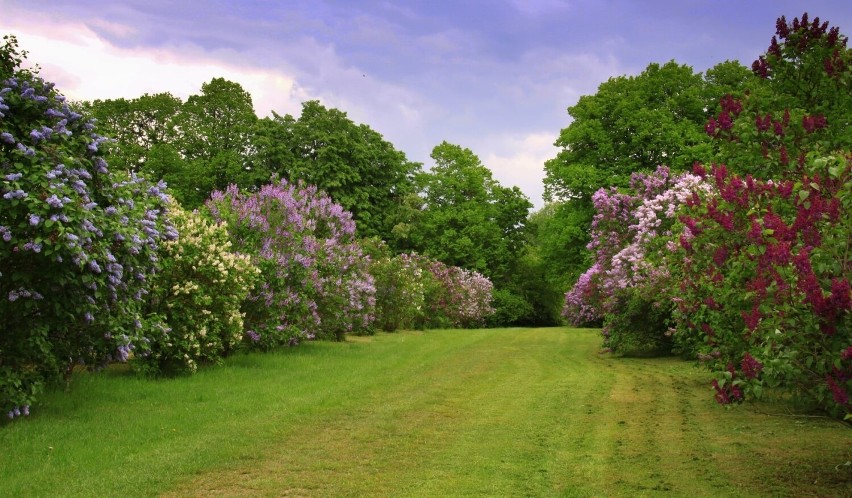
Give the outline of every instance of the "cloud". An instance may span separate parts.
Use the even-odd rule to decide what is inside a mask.
[[[55,83],[60,91],[73,100],[86,100],[120,98],[134,98],[146,93],[169,92],[184,99],[200,92],[201,86],[215,77],[222,77],[241,84],[253,97],[256,112],[262,116],[274,109],[280,113],[298,111],[301,102],[308,97],[292,76],[285,73],[231,64],[209,56],[193,46],[186,46],[176,50],[163,48],[151,49],[135,49],[119,48],[107,42],[88,27],[80,23],[54,24],[48,21],[40,24],[12,25],[0,25],[0,30],[17,35],[20,46],[29,53],[28,59],[42,67],[41,76]],[[99,27],[115,32],[125,32],[121,25],[98,22]]]
[[[486,141],[492,145],[483,144],[483,150],[493,150],[481,158],[483,164],[492,170],[495,178],[504,186],[508,187],[517,186],[530,197],[535,209],[541,208],[544,204],[542,197],[543,192],[544,166],[545,161],[555,157],[559,149],[553,145],[558,135],[558,130],[551,132],[538,132],[526,134],[516,134],[491,137]]]

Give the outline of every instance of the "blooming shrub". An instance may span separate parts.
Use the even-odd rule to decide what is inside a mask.
[[[183,210],[173,201],[169,208],[172,222],[179,233],[179,238],[163,244],[160,254],[160,270],[150,281],[150,295],[145,311],[160,318],[163,324],[149,335],[146,354],[136,356],[137,368],[150,373],[194,372],[200,362],[215,363],[231,352],[241,343],[243,336],[243,319],[240,308],[259,278],[259,270],[253,266],[248,256],[230,252],[231,245],[225,225],[213,223],[196,212]]]
[[[426,293],[427,283],[426,278],[431,278],[431,274],[420,265],[417,256],[408,254],[401,254],[396,256],[384,255],[371,261],[370,272],[374,279],[376,290],[376,296],[375,325],[385,331],[391,331],[414,328],[423,324],[426,311]]]
[[[160,243],[177,235],[166,219],[167,201],[162,184],[154,185],[135,175],[110,170],[100,154],[104,139],[94,132],[94,125],[68,106],[63,96],[34,73],[20,68],[21,60],[15,39],[9,36],[0,50],[0,315],[4,332],[0,335],[0,407],[12,417],[25,413],[47,381],[58,380],[80,361],[92,367],[126,359],[152,326],[140,313],[149,277],[154,273]]]
[[[698,192],[680,218],[684,235],[678,252],[671,254],[670,269],[678,275],[676,324],[678,340],[717,374],[714,386],[718,402],[729,403],[763,395],[766,387],[785,392],[839,416],[852,411],[848,396],[852,389],[849,270],[850,218],[850,140],[848,120],[852,96],[852,52],[847,51],[847,38],[817,18],[810,22],[806,13],[790,23],[779,17],[769,49],[752,66],[764,86],[747,95],[723,97],[719,114],[707,122],[706,132],[718,140],[717,166],[696,170],[715,186],[718,196],[705,196]]]
[[[238,252],[250,255],[252,262],[261,270],[261,281],[250,293],[245,306],[246,342],[262,348],[269,348],[316,337],[342,339],[345,334],[367,329],[374,319],[375,289],[372,278],[368,272],[369,258],[364,256],[355,238],[355,225],[350,214],[315,187],[291,184],[283,180],[278,184],[267,185],[254,193],[242,193],[233,185],[224,191],[216,191],[206,205],[215,220],[226,222],[233,246]]]
[[[780,388],[812,401],[834,414],[850,412],[849,395],[852,390],[852,366],[849,349],[852,344],[850,284],[848,273],[852,222],[848,214],[852,204],[852,155],[811,158],[808,173],[796,179],[773,181],[743,178],[718,164],[707,175],[719,192],[718,196],[694,195],[681,215],[683,235],[678,249],[669,255],[669,265],[680,283],[675,289],[677,334],[682,342],[719,375],[714,383],[718,401],[725,403],[741,401],[747,395],[761,396],[765,387]]]
[[[470,328],[481,326],[487,317],[495,312],[492,306],[493,283],[487,278],[476,272],[453,266],[449,266],[439,261],[422,260],[435,282],[426,284],[427,291],[426,297],[429,314],[426,318],[425,326],[429,328],[457,327]]]
[[[570,323],[577,325],[603,319],[604,347],[624,353],[649,353],[671,349],[672,343],[667,324],[672,305],[660,291],[668,286],[669,276],[668,270],[649,257],[664,249],[663,237],[670,235],[678,207],[690,197],[694,189],[709,190],[699,176],[684,173],[672,179],[667,167],[659,167],[653,174],[633,173],[628,191],[621,192],[616,189],[601,189],[592,196],[596,212],[592,224],[592,240],[588,247],[595,254],[595,263],[580,277],[575,285],[566,295],[563,314]]]

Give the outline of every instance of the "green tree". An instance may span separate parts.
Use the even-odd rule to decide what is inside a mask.
[[[555,158],[546,162],[545,193],[551,198],[588,198],[601,187],[616,186],[627,186],[631,173],[638,171],[649,171],[664,163],[674,170],[684,170],[709,150],[709,139],[701,130],[706,118],[705,110],[707,103],[701,74],[693,72],[692,68],[671,61],[663,65],[652,63],[640,75],[633,77],[622,76],[611,79],[600,85],[595,95],[581,97],[577,104],[567,109],[574,121],[560,133],[556,145],[563,148]]]
[[[174,147],[179,137],[178,120],[183,104],[180,99],[168,93],[146,94],[135,99],[108,99],[81,103],[82,108],[96,120],[99,132],[113,140],[107,149],[107,156],[112,166],[131,171],[142,172],[153,178],[162,178],[161,172],[151,171],[146,162],[153,148],[168,145]]]
[[[252,167],[253,148],[252,143],[257,117],[254,111],[251,96],[237,83],[220,78],[215,78],[209,82],[202,85],[201,94],[189,97],[182,110],[180,124],[183,130],[181,151],[184,158],[190,163],[189,170],[196,174],[207,174],[212,181],[213,189],[223,190],[230,184],[236,184],[243,188],[254,187],[268,182],[269,176],[267,172]],[[207,185],[201,185],[205,199],[211,191],[206,191]]]
[[[404,153],[397,150],[378,133],[365,124],[356,124],[342,111],[325,107],[316,100],[303,103],[300,118],[276,115],[261,121],[256,135],[257,153],[255,163],[259,169],[271,171],[292,182],[300,180],[319,187],[352,214],[357,223],[359,236],[364,237],[377,236],[388,241],[392,240],[391,231],[399,218],[398,212],[405,196],[413,191],[413,177],[420,169],[420,164],[408,161]]]
[[[508,278],[525,244],[525,220],[532,205],[523,193],[516,187],[509,188],[501,186],[493,177],[491,172],[470,149],[444,142],[434,148],[431,157],[436,161],[431,171],[422,173],[418,178],[423,204],[421,209],[413,211],[414,217],[409,224],[410,243],[419,251],[447,264],[477,271],[492,279],[498,286]]]

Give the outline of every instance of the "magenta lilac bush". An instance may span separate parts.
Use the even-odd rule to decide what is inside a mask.
[[[342,339],[345,334],[368,329],[374,319],[375,289],[372,276],[368,272],[369,258],[364,255],[355,238],[355,224],[350,214],[315,187],[282,182],[265,186],[255,193],[240,192],[234,184],[224,191],[216,191],[205,206],[216,220],[226,222],[234,250],[250,256],[261,272],[261,281],[250,294],[244,308],[245,313],[246,342],[265,349],[284,344],[294,344],[303,339],[322,338]]]
[[[847,352],[852,342],[850,327],[849,235],[852,227],[848,213],[852,203],[852,156],[813,157],[808,162],[810,173],[794,179],[771,181],[739,176],[721,165],[697,171],[714,183],[719,195],[704,195],[696,192],[680,215],[683,233],[679,247],[667,257],[679,283],[672,298],[678,305],[675,315],[678,336],[706,365],[720,374],[713,384],[721,403],[740,402],[746,395],[762,396],[765,387],[781,388],[814,401],[834,414],[850,412],[849,395],[852,390],[852,367]]]

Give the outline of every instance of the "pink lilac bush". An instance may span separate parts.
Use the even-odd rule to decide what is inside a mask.
[[[492,306],[493,283],[488,278],[476,272],[453,266],[449,266],[441,262],[420,257],[423,264],[433,279],[432,285],[427,285],[426,305],[430,312],[426,325],[430,328],[453,327],[471,328],[483,325],[486,318],[495,312]]]
[[[592,225],[592,240],[588,246],[595,254],[595,263],[578,280],[574,287],[566,294],[563,314],[572,324],[577,325],[603,319],[605,346],[615,350],[655,350],[670,342],[664,322],[667,318],[668,301],[660,296],[660,290],[666,286],[669,278],[668,270],[649,257],[666,248],[661,239],[670,235],[678,207],[690,197],[695,189],[709,190],[710,186],[695,175],[686,173],[672,178],[668,167],[659,167],[653,174],[633,174],[629,190],[623,192],[613,189],[601,189],[592,197],[596,212]],[[647,320],[649,315],[655,316],[656,320]],[[643,324],[636,324],[637,319],[643,319]]]

